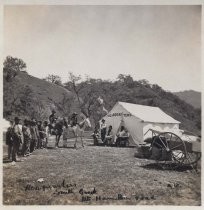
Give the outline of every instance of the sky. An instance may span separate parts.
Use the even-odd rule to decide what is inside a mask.
[[[152,84],[157,84],[166,90],[171,91],[191,90],[201,91],[201,6],[143,6],[139,5],[121,6],[64,6],[66,5],[56,6],[47,5],[41,6],[4,6],[4,52],[3,50],[4,58],[9,55],[23,59],[26,63],[28,73],[39,78],[43,78],[50,74],[55,74],[60,76],[63,82],[68,81],[68,72],[72,72],[76,75],[88,75],[93,78],[97,78],[115,80],[119,74],[130,74],[135,80],[146,79]]]

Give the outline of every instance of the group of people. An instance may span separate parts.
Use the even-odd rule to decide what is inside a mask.
[[[56,140],[55,147],[58,148],[60,138],[63,134],[63,146],[66,147],[64,143],[68,139],[69,127],[72,127],[72,131],[76,134],[77,124],[79,127],[83,126],[85,121],[82,121],[82,123],[77,123],[77,113],[74,112],[71,116],[69,120],[64,118],[60,118],[56,116],[56,112],[53,110],[50,116],[48,121],[38,121],[35,119],[29,120],[25,119],[22,126],[21,119],[15,117],[14,121],[10,121],[10,126],[6,133],[6,143],[8,147],[8,157],[14,164],[17,160],[17,156],[21,155],[25,157],[31,155],[36,149],[40,149],[47,148],[48,141],[49,135],[56,135]],[[104,119],[103,118],[100,124],[99,129],[95,128],[93,135],[94,142],[94,146],[99,144],[99,137],[104,145],[111,145],[115,143],[118,147],[122,141],[127,141],[129,137],[129,134],[127,130],[124,126],[121,126],[120,131],[116,135],[116,142],[112,130],[113,129],[111,125],[108,128]],[[81,138],[82,145],[83,147],[83,142]],[[75,148],[76,146],[76,140],[75,142]]]
[[[12,165],[13,164],[18,161],[17,156],[24,156],[22,157],[30,156],[35,149],[40,149],[47,148],[48,141],[49,135],[56,135],[56,142],[55,147],[58,147],[59,141],[62,134],[63,134],[63,139],[69,138],[67,136],[68,121],[64,118],[62,119],[56,116],[56,112],[53,110],[51,115],[49,117],[49,121],[38,121],[35,119],[30,120],[26,119],[23,121],[17,117],[14,118],[14,121],[10,121],[10,125],[7,130],[6,135],[6,143],[8,147],[8,159],[12,161]],[[73,113],[71,117],[71,126],[75,126],[77,123],[77,113]]]
[[[117,146],[123,145],[121,143],[127,144],[129,137],[129,133],[127,129],[123,126],[121,126],[119,132],[114,136],[113,132],[112,128],[113,129],[112,125],[109,125],[108,129],[105,120],[106,119],[102,119],[100,124],[99,128],[96,126],[93,134],[92,134],[94,141],[94,145],[98,145],[99,143],[99,141],[100,137],[103,144],[103,145],[108,146],[106,145],[111,145],[115,144]]]
[[[11,159],[14,164],[17,160],[17,155],[21,155],[25,157],[31,155],[34,150],[39,149],[45,148],[47,144],[48,134],[48,123],[47,121],[41,122],[43,121],[36,121],[36,119],[29,120],[25,119],[22,126],[20,123],[21,119],[15,116],[14,121],[10,121],[10,125],[6,133],[6,143],[8,147],[8,159]]]

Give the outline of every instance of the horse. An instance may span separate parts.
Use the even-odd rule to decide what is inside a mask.
[[[84,146],[83,141],[83,137],[84,131],[87,127],[91,128],[91,124],[89,118],[87,117],[88,118],[83,118],[83,120],[79,123],[76,124],[76,126],[71,127],[69,124],[68,129],[70,133],[71,131],[74,135],[75,140],[74,147],[75,148],[76,148],[77,140],[78,140],[78,136],[80,137],[82,145],[83,148]]]
[[[50,127],[51,128],[52,134],[56,136],[56,144],[55,146],[57,149],[61,135],[63,135],[63,141],[64,147],[66,147],[65,143],[65,139],[67,141],[70,132],[74,134],[75,141],[74,146],[75,149],[77,143],[78,137],[80,137],[82,145],[84,148],[83,139],[83,134],[86,127],[91,127],[91,124],[89,118],[87,118],[83,117],[82,121],[78,123],[74,126],[68,125],[67,121],[63,119],[59,119],[54,126]]]
[[[56,137],[56,143],[55,147],[58,148],[59,144],[59,142],[60,138],[63,133],[64,121],[62,120],[58,120],[60,121],[56,122],[54,129],[55,129],[54,132],[54,133]]]
[[[48,125],[48,135],[50,136],[54,135],[56,140],[55,143],[55,147],[58,148],[59,144],[58,146],[60,139],[61,135],[62,136],[64,128],[63,130],[63,128],[65,125],[64,119],[60,118],[56,119],[52,124],[50,122]]]

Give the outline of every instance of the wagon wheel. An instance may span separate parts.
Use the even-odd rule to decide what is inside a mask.
[[[192,168],[193,169],[196,171],[197,171],[197,166],[198,162],[201,158],[201,153],[195,152],[187,152],[187,154],[186,158],[183,163],[183,164],[188,165],[190,165]]]
[[[160,154],[156,160],[159,166],[160,166],[164,169],[175,169],[182,165],[186,159],[187,153],[185,144],[181,138],[175,134],[171,132],[163,132],[165,133],[161,133],[153,139],[152,146],[156,146],[159,149],[160,153]]]

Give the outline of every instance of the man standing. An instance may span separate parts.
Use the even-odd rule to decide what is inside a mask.
[[[39,132],[36,119],[33,119],[34,126],[33,126],[35,134],[35,145],[34,150],[39,149],[39,143],[40,139]]]
[[[16,157],[17,153],[19,150],[20,144],[22,144],[22,132],[19,126],[20,119],[17,117],[16,116],[14,120],[13,135],[13,143],[12,158],[12,164],[15,164],[16,160],[17,161]]]
[[[49,131],[48,122],[46,121],[45,120],[43,124],[44,138],[43,147],[46,148],[47,148],[48,141],[49,135]]]
[[[100,126],[101,135],[101,139],[104,144],[105,141],[106,131],[107,127],[104,119],[102,119]]]
[[[22,131],[24,139],[23,150],[23,155],[25,156],[29,156],[30,154],[30,149],[31,139],[31,135],[30,126],[28,120],[25,119],[24,122],[24,124],[22,128]]]
[[[34,118],[31,122],[31,128],[30,126],[31,136],[31,141],[30,150],[31,154],[35,149],[36,151],[37,147],[39,135],[36,124],[36,120]]]
[[[74,148],[76,148],[77,138],[77,125],[78,123],[77,114],[78,113],[74,112],[71,117],[70,121],[72,122],[70,122],[72,129],[72,130],[76,139],[75,138]]]
[[[8,147],[8,160],[9,158],[9,161],[12,156],[13,142],[13,123],[14,122],[10,121],[10,125],[7,130],[6,135],[6,144]]]
[[[42,121],[38,121],[37,123],[37,127],[39,134],[39,139],[37,148],[38,148],[42,149],[43,147],[44,132],[43,128]]]

